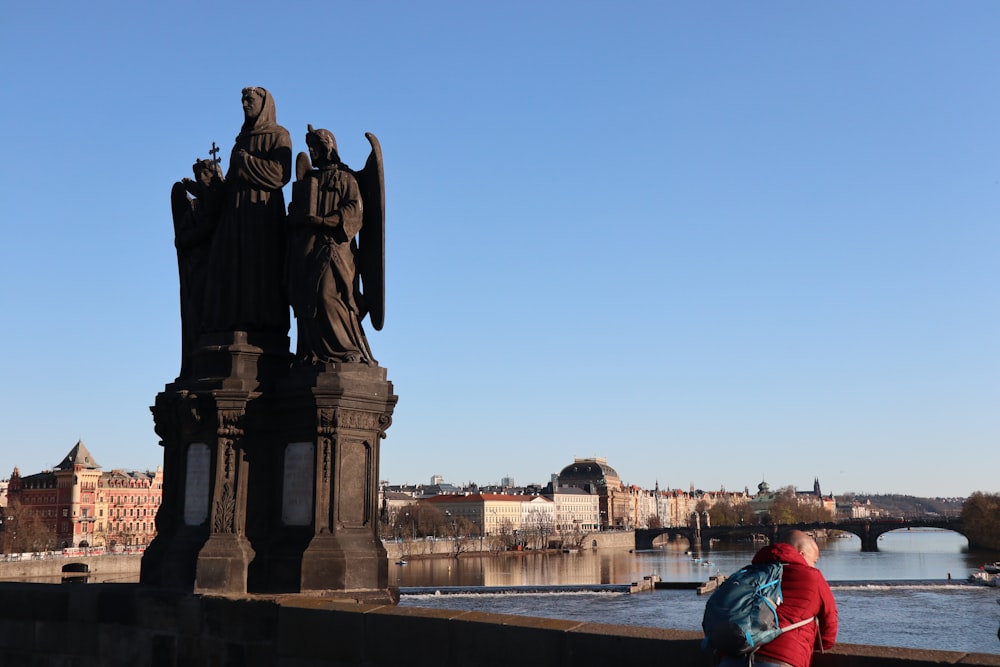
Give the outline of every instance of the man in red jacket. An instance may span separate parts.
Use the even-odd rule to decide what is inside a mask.
[[[829,586],[821,572],[813,566],[819,558],[819,549],[814,539],[803,531],[791,531],[776,544],[761,549],[752,559],[754,564],[780,562],[784,564],[781,587],[783,603],[777,607],[780,628],[813,617],[818,621],[786,632],[764,645],[754,654],[753,663],[756,667],[809,667],[814,649],[821,645],[824,651],[834,645],[838,628],[836,604]],[[748,658],[723,658],[720,667],[748,664]]]

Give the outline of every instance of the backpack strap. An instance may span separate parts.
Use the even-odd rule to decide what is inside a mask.
[[[817,620],[815,616],[789,625],[781,629],[782,633],[802,627]]]

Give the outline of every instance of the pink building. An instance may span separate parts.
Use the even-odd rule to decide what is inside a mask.
[[[155,472],[120,471],[103,472],[83,442],[79,441],[54,469],[23,477],[16,466],[8,484],[8,515],[16,518],[5,527],[7,550],[42,550],[83,547],[129,547],[147,545],[156,533],[154,519],[162,497],[162,471],[159,467]]]

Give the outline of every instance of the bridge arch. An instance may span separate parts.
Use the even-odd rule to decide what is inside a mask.
[[[89,574],[90,571],[88,563],[80,562],[75,562],[73,563],[68,563],[62,566],[61,571],[65,574]]]
[[[961,535],[968,540],[968,536],[960,519],[886,519],[884,520],[849,520],[837,523],[836,529],[856,535],[861,539],[862,552],[879,552],[878,539],[886,533],[917,528],[931,528],[951,531]]]
[[[635,530],[635,546],[637,550],[654,548],[654,540],[664,534],[674,534],[686,537],[692,546],[707,548],[712,538],[721,539],[754,534],[764,534],[772,543],[782,531],[796,529],[807,531],[824,529],[848,532],[858,536],[861,541],[861,551],[866,552],[878,552],[878,538],[886,532],[922,527],[948,530],[959,534],[968,539],[961,519],[949,519],[931,518],[927,519],[854,519],[838,521],[790,524],[727,526],[719,526],[696,528],[682,528],[678,527]]]

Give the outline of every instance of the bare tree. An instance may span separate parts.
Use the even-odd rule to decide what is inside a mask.
[[[515,541],[513,525],[509,519],[505,519],[500,522],[497,532],[489,537],[489,550],[493,553],[498,553],[502,551],[511,549],[514,545]]]
[[[6,514],[3,550],[7,553],[18,553],[46,551],[56,544],[56,533],[38,513],[17,503],[12,503],[6,510]]]
[[[470,551],[474,548],[475,542],[479,534],[479,529],[475,524],[465,517],[459,517],[447,516],[447,522],[444,527],[445,533],[450,541],[450,547],[451,553],[454,558],[458,558],[460,554]]]
[[[548,539],[554,530],[554,523],[551,514],[537,510],[531,510],[522,525],[522,531],[525,543],[528,548],[535,549],[544,549],[548,547]]]

